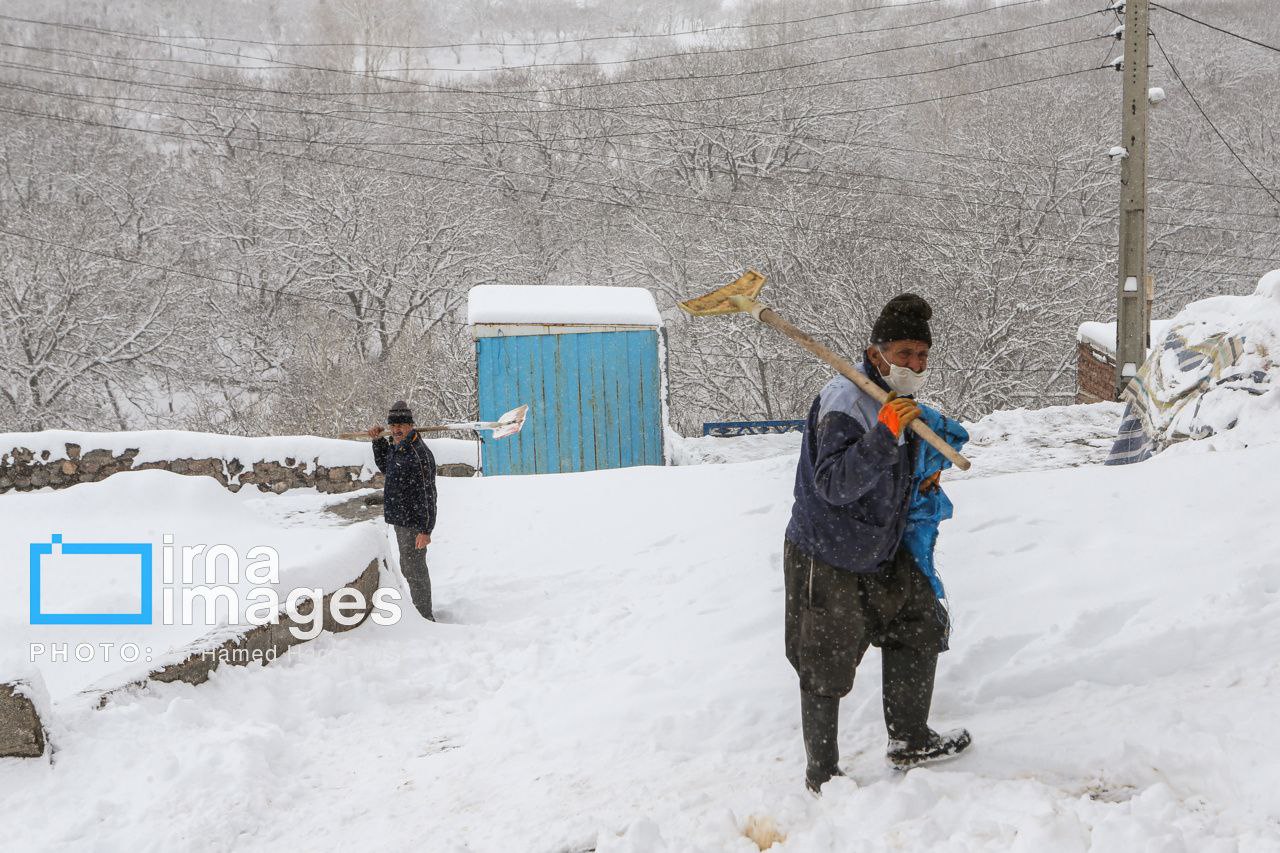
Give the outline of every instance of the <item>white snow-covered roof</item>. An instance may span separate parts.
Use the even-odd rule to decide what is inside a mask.
[[[1114,356],[1116,350],[1117,326],[1116,322],[1086,322],[1079,326],[1077,340],[1082,343],[1087,343],[1101,351]],[[1150,332],[1152,345],[1156,345],[1162,340],[1172,324],[1173,320],[1152,320]]]
[[[473,325],[519,324],[542,325],[609,325],[662,326],[662,320],[652,295],[647,289],[635,287],[521,285],[478,285],[469,292],[468,322]]]

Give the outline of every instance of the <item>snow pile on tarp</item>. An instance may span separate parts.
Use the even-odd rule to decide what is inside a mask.
[[[1236,448],[1274,440],[1280,419],[1280,269],[1263,276],[1253,296],[1219,296],[1191,303],[1178,315],[1123,394],[1125,416],[1107,464],[1125,464],[1141,461],[1181,441],[1214,437],[1212,449]]]
[[[631,287],[583,286],[477,285],[469,291],[468,322],[473,325],[516,324],[662,326],[662,321],[652,294],[644,288]]]
[[[236,459],[248,469],[256,462],[275,462],[283,465],[291,458],[310,474],[318,464],[327,468],[361,466],[361,478],[369,478],[376,472],[370,443],[309,436],[248,437],[210,433],[170,430],[99,432],[46,430],[37,432],[0,433],[0,455],[19,448],[31,450],[36,459],[54,461],[67,458],[66,445],[73,444],[81,447],[81,455],[97,449],[109,450],[117,456],[130,449],[138,450],[134,465],[180,459]],[[475,465],[477,457],[476,442],[462,439],[431,439],[427,443],[439,464],[463,463]]]

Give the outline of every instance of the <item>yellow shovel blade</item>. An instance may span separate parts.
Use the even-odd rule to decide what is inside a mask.
[[[731,297],[743,297],[747,300],[754,301],[765,284],[766,278],[755,270],[749,270],[733,282],[705,295],[678,303],[683,310],[696,317],[710,316],[734,313],[744,310],[741,301],[735,300]]]

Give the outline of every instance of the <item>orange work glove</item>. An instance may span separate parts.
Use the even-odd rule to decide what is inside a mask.
[[[940,476],[942,472],[938,471],[929,477],[924,479],[920,484],[919,488],[919,492],[923,495],[940,488]]]
[[[909,424],[921,415],[921,409],[914,401],[908,398],[898,396],[895,392],[891,392],[879,413],[878,418],[879,422],[884,423],[895,437],[900,437]]]

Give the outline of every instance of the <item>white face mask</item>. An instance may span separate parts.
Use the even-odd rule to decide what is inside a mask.
[[[881,347],[877,346],[877,349],[889,367],[890,372],[887,376],[881,375],[891,390],[905,396],[914,396],[924,385],[928,376],[928,368],[918,372],[902,366],[896,365],[889,361]]]

